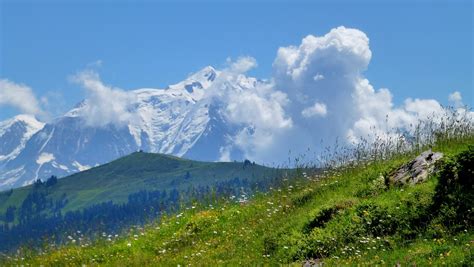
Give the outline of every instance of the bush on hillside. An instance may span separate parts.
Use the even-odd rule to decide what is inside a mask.
[[[435,224],[440,224],[444,226],[452,232],[457,232],[472,227],[474,220],[474,211],[473,213],[474,202],[474,146],[470,146],[469,149],[461,153],[454,158],[450,160],[445,161],[441,169],[439,176],[439,182],[435,190],[435,195],[433,200],[432,212],[437,215],[434,221]]]

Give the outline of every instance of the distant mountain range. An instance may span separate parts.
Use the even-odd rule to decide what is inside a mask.
[[[222,104],[205,95],[207,90],[213,85],[220,72],[211,67],[206,67],[181,82],[163,89],[140,89],[128,92],[134,95],[134,102],[129,111],[135,118],[125,125],[108,124],[104,126],[89,126],[85,123],[86,119],[83,111],[89,107],[89,100],[85,99],[64,115],[48,123],[41,122],[31,116],[21,115],[0,123],[0,191],[30,184],[37,179],[46,179],[52,175],[61,177],[100,165],[139,150],[157,153],[163,153],[198,160],[215,161],[219,159],[220,151],[229,143],[229,137],[235,134],[240,128],[227,122],[222,111]],[[243,76],[235,82],[219,85],[236,90],[244,90],[258,85],[259,80]],[[242,153],[237,151],[232,154],[232,159],[242,159]]]

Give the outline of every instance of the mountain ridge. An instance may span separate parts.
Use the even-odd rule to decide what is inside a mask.
[[[247,90],[262,82],[255,79],[242,76],[234,82],[225,81],[214,86],[221,73],[209,65],[180,82],[161,89],[145,88],[127,91],[134,99],[129,110],[133,117],[129,122],[122,124],[108,124],[96,126],[88,122],[89,99],[85,99],[63,115],[44,125],[25,140],[23,146],[16,155],[0,166],[0,191],[29,184],[38,179],[44,179],[52,175],[61,177],[105,163],[138,150],[169,154],[198,160],[213,161],[220,160],[222,151],[229,143],[229,138],[245,125],[231,125],[223,112],[224,106],[207,94],[213,94],[208,90],[218,90],[217,86],[224,86],[233,90]],[[243,154],[237,151],[233,153],[234,159],[243,159]]]

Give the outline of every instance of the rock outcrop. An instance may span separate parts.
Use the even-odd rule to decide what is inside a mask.
[[[443,154],[438,152],[432,152],[431,149],[422,153],[417,157],[413,160],[408,163],[403,165],[392,173],[389,178],[390,184],[395,185],[403,185],[408,184],[412,185],[416,184],[421,183],[427,180],[430,174],[434,171],[435,167],[435,163],[443,157]]]

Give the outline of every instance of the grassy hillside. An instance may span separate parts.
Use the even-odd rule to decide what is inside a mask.
[[[60,179],[49,179],[45,182],[36,182],[32,185],[0,193],[0,252],[15,251],[21,244],[36,248],[47,240],[51,243],[62,244],[66,241],[68,232],[80,231],[89,237],[96,238],[98,233],[106,232],[117,233],[133,225],[141,225],[177,210],[184,204],[194,200],[207,201],[226,195],[250,194],[267,189],[295,171],[282,169],[269,168],[246,161],[242,162],[222,163],[192,161],[166,155],[137,152],[104,165]]]
[[[251,182],[259,182],[282,175],[284,171],[253,164],[239,162],[225,163],[201,162],[188,160],[166,155],[138,152],[103,165],[60,179],[54,186],[48,187],[44,186],[39,189],[32,185],[0,193],[0,214],[4,213],[9,206],[19,207],[27,196],[35,189],[45,193],[47,197],[55,201],[65,198],[67,202],[62,210],[63,213],[84,208],[96,204],[108,201],[119,203],[125,202],[130,194],[142,190],[168,190],[173,189],[184,190],[192,186],[212,186],[216,183],[236,178],[249,180]]]
[[[392,171],[416,156],[421,150],[393,155],[388,159],[378,158],[330,170],[321,175],[304,175],[288,180],[280,187],[258,195],[246,203],[238,203],[232,199],[224,199],[213,205],[190,205],[173,215],[146,226],[133,228],[118,237],[104,232],[102,240],[92,242],[78,233],[71,233],[69,244],[59,248],[45,244],[41,253],[24,250],[15,255],[4,257],[3,265],[26,264],[50,266],[89,265],[122,266],[137,265],[182,266],[187,264],[208,266],[225,263],[231,265],[277,264],[286,263],[298,265],[307,260],[321,261],[330,266],[363,264],[402,265],[429,265],[470,266],[474,263],[473,244],[474,240],[473,217],[472,205],[473,181],[474,138],[471,136],[437,142],[431,149],[444,153],[444,158],[438,172],[430,176],[427,182],[411,186],[394,186],[386,184],[384,180]]]

